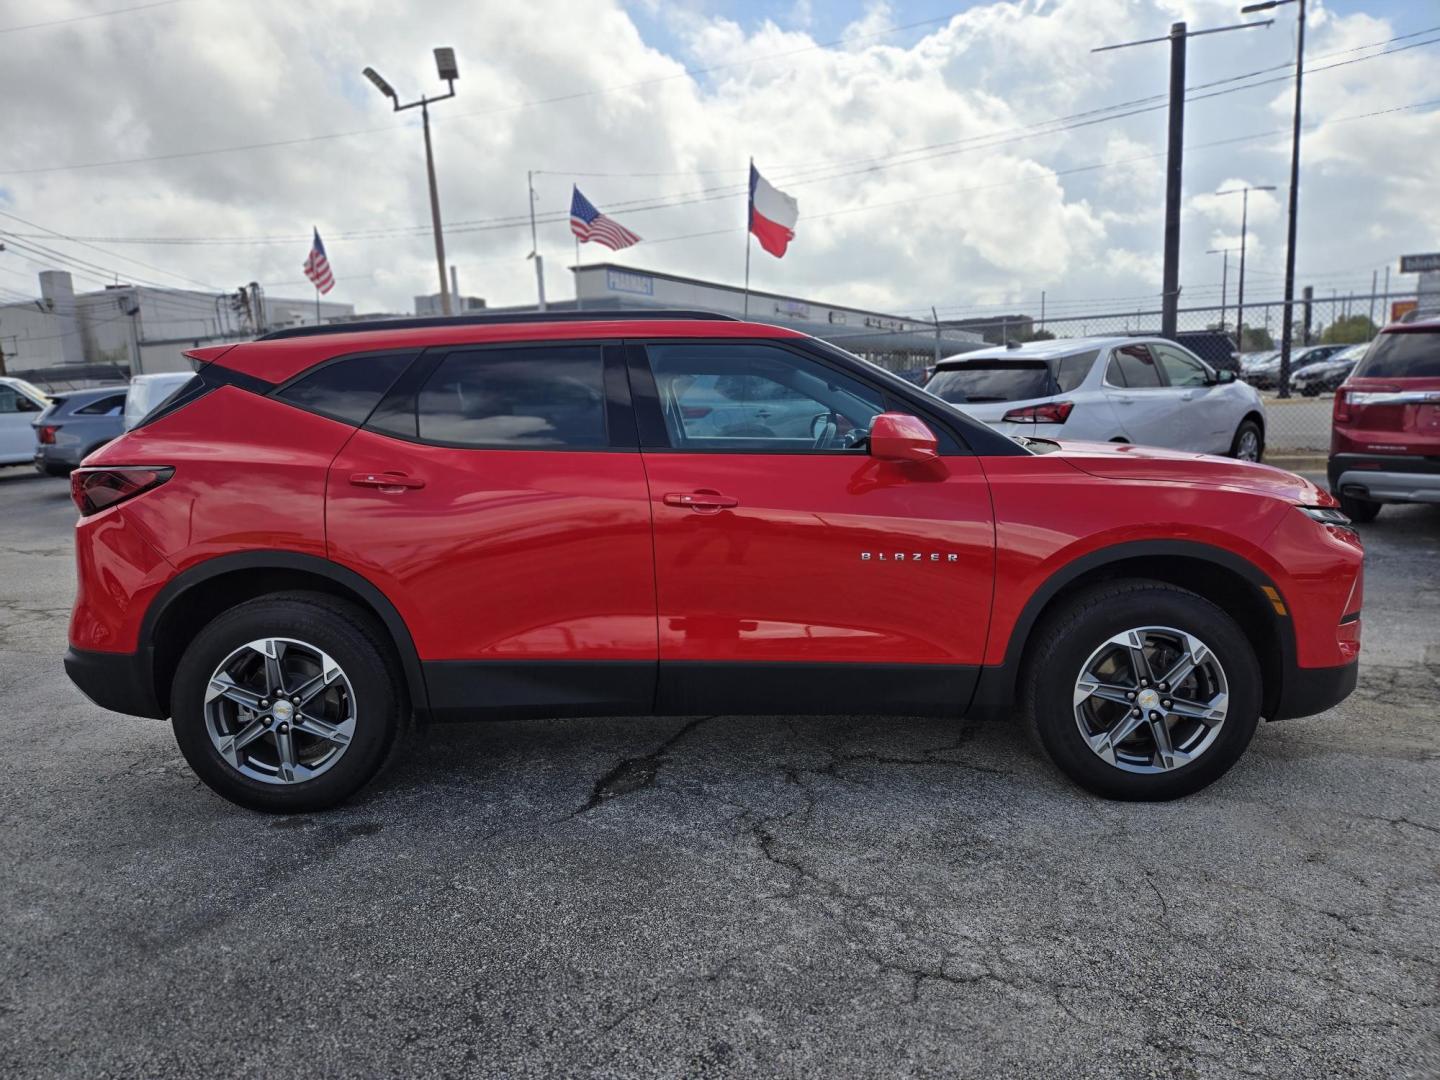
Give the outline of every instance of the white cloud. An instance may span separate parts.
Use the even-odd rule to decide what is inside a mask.
[[[0,207],[76,235],[196,238],[192,245],[100,246],[223,288],[256,279],[298,296],[306,244],[225,244],[222,237],[325,234],[342,298],[365,310],[402,310],[436,283],[416,112],[395,115],[358,73],[372,63],[406,96],[437,88],[429,49],[452,43],[462,66],[457,98],[434,107],[434,135],[449,253],[466,289],[503,304],[532,298],[524,173],[534,168],[541,212],[564,212],[572,179],[600,206],[652,241],[620,256],[636,265],[736,282],[744,262],[742,233],[654,242],[741,226],[746,159],[800,200],[799,238],[783,263],[756,255],[756,286],[886,307],[956,306],[1011,296],[1125,296],[1158,291],[1163,159],[1164,134],[1163,110],[1036,135],[1027,125],[1165,93],[1164,45],[1092,55],[1093,46],[1161,34],[1179,17],[1198,27],[1234,20],[1233,4],[1212,0],[1029,0],[982,4],[922,32],[882,33],[918,17],[899,4],[870,6],[838,49],[816,49],[804,0],[757,24],[711,14],[703,5],[632,1],[671,33],[668,53],[647,40],[619,0],[439,0],[402,6],[371,0],[318,0],[302,5],[184,4],[13,35],[0,81],[10,123],[0,156]],[[1440,158],[1440,116],[1406,112],[1318,128],[1305,142],[1301,266],[1317,274],[1370,267],[1440,241],[1440,203],[1432,196]],[[1288,142],[1282,135],[1206,148],[1221,139],[1284,128],[1288,86],[1193,102],[1188,114],[1184,278],[1202,283],[1217,275],[1203,250],[1238,231],[1240,199],[1207,194],[1246,182],[1279,184],[1277,196],[1251,195],[1251,251],[1279,261]],[[1307,125],[1440,96],[1435,50],[1420,49],[1317,73],[1307,83]],[[1191,84],[1283,63],[1289,34],[1278,28],[1192,41]],[[1313,51],[1332,54],[1415,28],[1317,8]],[[22,170],[303,138],[340,131],[364,134],[237,152],[102,168],[26,173]],[[541,226],[552,294],[569,295],[570,236],[563,221]],[[38,265],[11,251],[0,255],[0,286],[22,290]],[[175,280],[108,254],[55,242],[82,259],[154,280]],[[698,193],[708,199],[666,209],[623,208]],[[89,10],[65,0],[54,17]],[[586,261],[609,255],[591,245]]]

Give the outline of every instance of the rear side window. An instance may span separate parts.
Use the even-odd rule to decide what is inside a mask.
[[[363,424],[390,387],[417,354],[416,353],[362,354],[328,362],[282,387],[275,395],[279,399],[295,406],[355,425]]]
[[[1353,373],[1354,377],[1389,378],[1440,378],[1440,332],[1396,332],[1380,335]]]
[[[1085,380],[1099,355],[1098,349],[1063,357],[1055,364],[1055,378],[1059,392],[1068,393],[1078,388]]]
[[[608,447],[603,357],[600,346],[557,346],[541,348],[491,349],[451,353],[436,368],[418,394],[418,436],[422,441],[477,448],[597,449]]]
[[[1157,365],[1149,349],[1142,345],[1131,345],[1114,349],[1107,370],[1107,379],[1112,385],[1130,388],[1151,388],[1163,386],[1163,382]]]
[[[1006,402],[1051,396],[1054,391],[1049,367],[1042,360],[1019,363],[998,361],[993,363],[974,362],[963,367],[939,370],[925,388],[945,401],[958,405]]]
[[[100,398],[74,410],[75,415],[88,416],[119,416],[123,411],[127,395],[123,392],[118,394]]]

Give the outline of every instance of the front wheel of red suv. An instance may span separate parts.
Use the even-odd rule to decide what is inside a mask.
[[[1261,704],[1261,670],[1243,630],[1220,608],[1188,590],[1153,581],[1110,582],[1081,591],[1045,620],[1025,660],[1020,704],[1038,744],[1062,771],[1086,789],[1111,799],[1156,801],[1172,799],[1197,791],[1221,777],[1243,753],[1256,730]]]
[[[254,810],[282,813],[322,810],[338,804],[372,779],[389,759],[403,730],[406,706],[397,663],[375,623],[356,606],[322,594],[297,592],[271,595],[241,604],[219,615],[198,634],[180,659],[172,691],[173,730],[182,753],[203,782],[228,800]]]

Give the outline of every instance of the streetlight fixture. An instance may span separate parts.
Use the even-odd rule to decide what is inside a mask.
[[[448,92],[442,95],[427,96],[403,105],[394,89],[372,66],[364,68],[363,73],[385,97],[391,100],[395,112],[420,106],[422,114],[427,172],[442,310],[444,315],[452,315],[452,309],[443,238],[427,105],[456,96],[454,83],[459,77],[454,49],[441,47],[434,50],[438,77],[448,85]]]
[[[1248,186],[1220,191],[1215,194],[1221,196],[1242,193],[1242,233],[1241,240],[1237,308],[1237,351],[1243,352],[1243,309],[1246,251],[1248,223],[1248,196],[1251,191],[1273,192],[1277,189],[1272,185]]]
[[[1302,110],[1302,99],[1306,18],[1306,0],[1264,0],[1242,8],[1242,14],[1270,10],[1288,3],[1298,3],[1298,18],[1294,108],[1289,198],[1288,235],[1284,295],[1284,323],[1282,330],[1278,397],[1289,398],[1290,356],[1293,332],[1293,311],[1298,209],[1298,189]]]

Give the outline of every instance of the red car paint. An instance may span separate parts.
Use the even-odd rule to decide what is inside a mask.
[[[521,341],[809,341],[797,332],[742,322],[596,321],[592,322],[458,325],[304,337],[198,350],[191,355],[261,387],[226,384],[106,445],[84,463],[88,469],[157,464],[175,469],[166,483],[77,522],[79,586],[69,633],[73,651],[136,656],[140,680],[164,710],[168,673],[153,660],[157,600],[218,558],[309,558],[363,582],[396,613],[420,664],[514,661],[659,664],[712,663],[962,666],[1012,672],[1046,597],[1071,573],[1117,558],[1213,557],[1251,577],[1286,667],[1278,677],[1354,663],[1363,554],[1353,531],[1316,522],[1294,508],[1335,505],[1330,495],[1298,477],[1267,466],[1132,446],[1071,444],[1043,453],[936,453],[932,424],[894,409],[880,416],[871,454],[681,452],[647,448],[638,453],[463,449],[398,438],[305,410],[267,395],[268,389],[334,358],[362,352]]]

